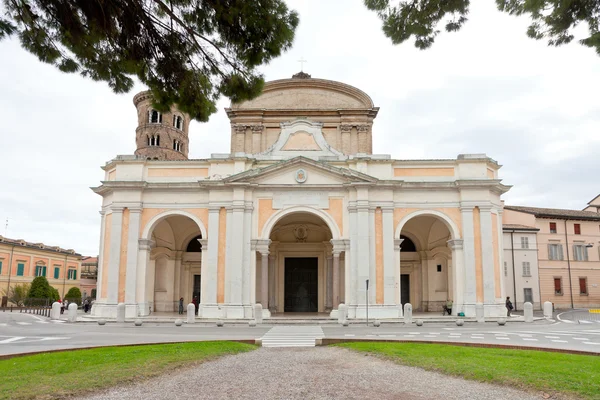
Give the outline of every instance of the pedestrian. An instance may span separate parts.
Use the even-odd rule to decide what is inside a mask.
[[[197,297],[194,297],[192,303],[194,304],[195,308],[195,314],[197,313],[198,309],[198,301]]]
[[[507,296],[505,305],[507,310],[507,316],[509,317],[511,316],[511,312],[513,309],[514,308],[512,302],[510,301],[510,297],[508,297]]]
[[[179,300],[179,313],[181,316],[184,312],[183,300],[184,300],[182,296]]]
[[[87,298],[86,301],[85,299],[83,304],[84,312],[85,313],[87,313],[89,309],[89,302]]]
[[[61,307],[60,312],[60,314],[64,314],[64,304],[59,298],[58,302],[59,302]]]

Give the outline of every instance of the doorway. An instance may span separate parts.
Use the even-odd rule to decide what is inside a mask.
[[[405,303],[410,303],[410,275],[408,274],[401,274],[401,303],[403,307]]]
[[[284,262],[285,271],[284,282],[284,312],[318,312],[318,257],[302,258],[286,258]]]
[[[194,277],[193,281],[193,286],[192,301],[195,297],[198,301],[198,305],[199,304],[201,297],[201,275],[196,274],[192,276]]]

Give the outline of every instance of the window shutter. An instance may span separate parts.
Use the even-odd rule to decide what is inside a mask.
[[[559,278],[555,278],[554,281],[555,292],[558,293],[562,292],[561,291],[561,280]]]
[[[0,276],[2,273],[2,261],[0,261]]]
[[[584,254],[583,261],[588,261],[588,252],[587,247],[583,246],[582,249]]]
[[[73,270],[73,279],[76,280],[77,278],[77,271],[75,270]]]
[[[60,271],[59,268],[55,268],[54,271],[54,279],[59,279],[59,275]]]
[[[587,292],[586,283],[586,279],[584,278],[579,278],[580,292],[582,294],[586,294]]]
[[[23,276],[24,274],[24,264],[20,263],[19,262],[17,269],[17,276]]]
[[[577,234],[581,234],[581,225],[579,224],[574,224],[574,233]]]
[[[43,274],[42,276],[46,277],[47,275],[46,276],[47,271],[47,267],[45,266],[43,266],[42,269],[42,274]]]
[[[548,246],[548,259],[551,260],[555,258],[553,258],[552,245],[550,244],[546,245]]]
[[[557,246],[559,251],[558,252],[558,258],[559,260],[563,260],[563,248],[561,244],[558,244]]]

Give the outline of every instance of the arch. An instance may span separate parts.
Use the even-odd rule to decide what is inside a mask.
[[[152,233],[157,225],[162,221],[167,218],[171,216],[182,216],[187,217],[194,221],[199,228],[203,238],[207,238],[207,232],[205,227],[202,221],[196,216],[186,211],[180,210],[169,210],[155,216],[148,222],[144,228],[141,238],[150,240]]]
[[[185,246],[186,250],[186,252],[198,252],[198,253],[202,252],[202,247],[198,239],[202,239],[202,235],[196,235],[192,238],[183,242],[186,243],[187,241],[187,245]]]
[[[415,237],[412,234],[408,236],[404,233],[399,237],[404,240],[402,243],[400,247],[401,248],[401,252],[417,252],[418,247],[417,246],[416,242],[409,236],[411,236]]]
[[[412,219],[419,216],[428,216],[437,217],[444,222],[451,234],[452,239],[457,239],[461,238],[460,232],[456,224],[445,214],[441,212],[434,210],[419,210],[411,213],[402,218],[398,224],[396,228],[395,234],[394,238],[399,238],[402,231],[402,229],[407,222]]]
[[[333,239],[340,239],[341,235],[337,224],[329,214],[321,210],[307,206],[293,206],[279,211],[269,217],[269,218],[263,227],[260,237],[263,239],[269,239],[273,228],[279,220],[288,215],[296,213],[309,213],[320,217],[326,224],[329,228]]]

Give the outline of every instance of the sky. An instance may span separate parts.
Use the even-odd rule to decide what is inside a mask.
[[[485,153],[502,165],[500,178],[513,188],[503,196],[505,204],[580,209],[600,192],[600,58],[593,50],[574,43],[556,49],[525,35],[529,20],[525,17],[515,18],[497,11],[493,0],[476,0],[472,5],[468,23],[457,33],[442,33],[431,48],[422,52],[408,42],[395,46],[383,35],[378,17],[363,6],[362,0],[287,0],[288,5],[301,15],[293,48],[261,69],[267,80],[289,78],[300,69],[299,59],[305,58],[304,71],[316,78],[335,80],[350,84],[368,93],[380,110],[373,127],[373,153],[390,154],[397,159],[454,158],[463,153]],[[136,110],[132,102],[134,94],[147,88],[139,84],[128,94],[115,95],[105,83],[92,81],[75,74],[64,74],[23,50],[16,39],[0,41],[0,170],[0,236],[71,248],[84,255],[98,254],[101,197],[91,191],[105,176],[100,167],[119,154],[133,154],[135,147]],[[224,97],[218,104],[219,111],[206,123],[191,123],[189,158],[209,158],[211,153],[229,152],[230,128],[224,109],[230,102]]]

